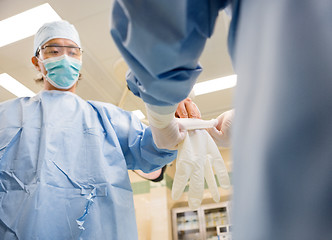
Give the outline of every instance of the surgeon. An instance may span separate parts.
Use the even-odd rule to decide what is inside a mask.
[[[74,26],[66,21],[58,21],[44,24],[35,35],[32,62],[35,67],[43,76],[44,89],[35,96],[15,99],[0,103],[0,240],[63,239],[137,239],[137,233],[131,185],[128,176],[128,169],[134,170],[139,169],[145,172],[151,172],[161,168],[176,158],[176,151],[157,148],[153,141],[150,128],[142,124],[134,115],[111,104],[94,101],[85,101],[76,95],[75,91],[82,63],[82,51],[79,36]],[[190,110],[181,106],[182,111]]]
[[[232,125],[233,179],[234,190],[233,201],[233,238],[237,240],[293,240],[332,239],[332,184],[331,180],[332,158],[332,67],[332,0],[280,0],[276,1],[256,0],[182,0],[143,0],[137,1],[115,0],[112,11],[111,35],[132,71],[127,76],[128,84],[132,92],[143,99],[146,104],[151,122],[153,136],[160,145],[171,148],[182,140],[178,125],[174,124],[173,115],[178,103],[188,95],[202,69],[198,62],[207,39],[212,37],[217,17],[221,10],[226,9],[232,18],[228,35],[229,52],[238,78],[236,92],[234,121]],[[214,139],[221,143],[225,143],[220,127],[230,125],[221,121],[227,117],[220,116],[218,126],[213,133]]]

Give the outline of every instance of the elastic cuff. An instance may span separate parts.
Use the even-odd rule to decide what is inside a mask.
[[[147,103],[145,103],[147,108],[158,114],[165,115],[172,113],[176,113],[175,112],[177,108],[177,105],[163,106],[152,105]]]
[[[154,111],[147,106],[149,105],[146,105],[147,114],[148,116],[149,124],[156,128],[162,129],[169,125],[171,121],[175,118],[175,111],[167,114],[160,114]]]

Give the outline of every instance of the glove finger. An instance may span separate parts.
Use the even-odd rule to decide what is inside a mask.
[[[199,207],[201,204],[203,198],[204,188],[204,171],[203,158],[199,155],[195,155],[195,157],[193,169],[192,173],[190,177],[189,187],[188,196],[188,200],[189,206],[191,209],[195,209]]]
[[[208,141],[212,142],[212,144],[208,144],[209,154],[209,159],[210,159],[216,175],[218,179],[219,183],[222,188],[226,189],[230,187],[230,181],[229,177],[228,172],[223,159],[217,147],[213,142],[211,138],[210,137]]]
[[[213,167],[215,170],[216,175],[218,179],[220,186],[225,189],[229,188],[231,184],[230,185],[230,181],[229,177],[228,172],[222,158],[217,159],[215,158],[213,162]]]
[[[210,159],[207,159],[204,170],[205,172],[205,179],[207,183],[209,189],[213,199],[215,202],[219,202],[220,200],[220,196],[217,185],[212,168],[211,164]]]
[[[184,140],[187,135],[187,131],[185,130],[180,129],[180,132],[179,133],[177,142],[179,143],[178,145],[178,147],[180,143]]]
[[[203,166],[197,167],[199,168],[194,169],[190,178],[188,196],[188,200],[189,206],[191,209],[195,209],[199,207],[201,204],[203,198],[204,188],[204,173]]]
[[[210,128],[212,129],[207,129],[208,132],[211,136],[217,145],[223,147],[229,147],[230,145],[230,141],[229,137],[222,132],[223,131],[219,131],[215,128]]]
[[[214,138],[218,138],[217,139],[222,137],[223,136],[223,132],[218,130],[214,127],[214,128],[207,129],[208,133]]]
[[[194,209],[198,208],[201,204],[203,198],[204,190],[204,168],[206,157],[206,143],[204,135],[206,131],[204,130],[192,130],[187,132],[190,137],[190,140],[193,147],[192,149],[193,155],[192,161],[194,162],[193,169],[190,179],[188,195],[188,202],[190,209]]]
[[[218,168],[221,169],[216,171],[216,175],[218,179],[220,185],[223,189],[227,189],[230,188],[231,185],[229,177],[227,170],[224,169],[226,168]],[[217,168],[219,167],[214,167]]]
[[[178,154],[176,162],[176,170],[172,187],[172,197],[175,201],[176,200],[180,198],[186,186],[192,172],[193,166],[193,164],[191,160],[193,158],[192,153],[191,145],[189,136],[188,138],[187,136],[182,143],[179,146]]]
[[[178,200],[181,196],[187,184],[189,179],[192,172],[192,165],[186,164],[178,164],[177,162],[176,166],[176,170],[172,187],[172,197],[174,200]]]

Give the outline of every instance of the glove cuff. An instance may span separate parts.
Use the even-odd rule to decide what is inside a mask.
[[[190,118],[176,118],[176,119],[178,123],[181,127],[181,129],[189,130],[202,129],[214,128],[218,123],[218,120],[216,119],[206,120]]]
[[[149,122],[149,124],[156,128],[162,129],[168,126],[170,123],[175,117],[175,109],[174,111],[170,113],[162,114],[156,112],[149,107],[152,105],[146,105],[147,114]]]

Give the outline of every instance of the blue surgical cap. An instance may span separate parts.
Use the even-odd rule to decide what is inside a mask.
[[[35,56],[38,49],[38,48],[47,42],[52,39],[59,38],[69,39],[78,45],[78,47],[81,47],[81,45],[78,32],[74,26],[68,22],[64,20],[60,20],[62,21],[57,21],[46,23],[39,29],[35,36],[34,41],[34,54]]]

